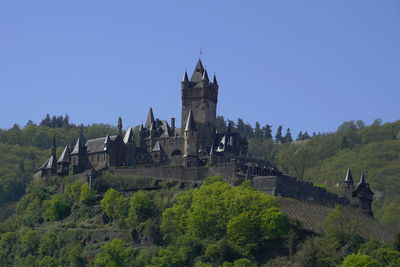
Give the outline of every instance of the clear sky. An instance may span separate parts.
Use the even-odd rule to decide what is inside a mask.
[[[163,120],[175,116],[180,121],[180,84],[185,68],[191,73],[199,57],[200,46],[204,52],[202,57],[210,75],[216,73],[220,87],[217,113],[231,119],[241,118],[250,123],[272,124],[275,130],[279,124],[291,128],[295,135],[299,130],[316,131],[334,131],[343,121],[361,119],[369,124],[377,117],[389,122],[400,119],[400,1],[352,1],[346,0],[324,1],[213,1],[209,0],[195,1],[123,1],[75,0],[61,1],[28,1],[0,0],[0,128],[10,128],[15,122],[23,126],[30,119],[37,123],[48,113],[58,115],[69,114],[73,122],[86,124],[100,122],[116,125],[118,116],[122,116],[125,126],[136,125],[145,120],[148,108],[153,107],[156,116]]]

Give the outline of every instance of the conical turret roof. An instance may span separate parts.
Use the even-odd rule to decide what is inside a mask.
[[[216,76],[214,73],[212,83],[217,86],[218,86],[217,79],[216,80]]]
[[[185,69],[184,75],[182,81],[182,82],[187,83],[189,82],[188,75],[187,76],[187,72]]]
[[[348,168],[347,173],[345,178],[345,182],[349,184],[352,183],[354,183],[353,177],[351,172],[350,168]]]
[[[154,116],[152,108],[150,107],[147,118],[145,126],[146,128],[150,128],[151,124],[152,125],[154,121]]]
[[[60,157],[57,162],[60,163],[70,163],[70,150],[68,145],[66,145]]]
[[[205,81],[209,81],[207,70],[205,69],[203,73],[202,80]]]
[[[78,138],[78,139],[72,152],[70,153],[73,154],[79,154],[84,152],[83,149],[83,145],[81,139],[82,138]]]
[[[126,132],[123,140],[125,144],[129,143],[133,143],[134,139],[134,133],[132,127],[128,127],[127,131]]]
[[[197,130],[196,125],[194,118],[194,116],[192,110],[190,110],[187,120],[185,128],[185,131],[195,131]]]

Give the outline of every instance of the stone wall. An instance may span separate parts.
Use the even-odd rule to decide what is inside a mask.
[[[281,175],[279,176],[264,176],[254,177],[252,180],[252,184],[254,188],[263,192],[277,196],[292,198],[304,201],[320,203],[326,205],[333,205],[338,204],[347,205],[349,204],[349,200],[345,198],[342,198],[337,195],[330,192],[323,188],[315,186],[309,182],[301,181],[293,177],[285,175]]]

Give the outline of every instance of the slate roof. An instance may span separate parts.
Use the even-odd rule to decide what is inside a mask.
[[[56,167],[56,159],[53,155],[49,157],[46,161],[39,169],[39,170],[46,169],[51,169]]]
[[[88,140],[85,145],[86,145],[88,154],[92,153],[96,153],[103,152],[107,150],[107,145],[106,147],[107,142],[106,142],[108,137],[111,142],[114,142],[117,137],[117,135],[113,135],[115,136],[109,136],[93,139]]]
[[[145,126],[146,128],[150,128],[154,121],[154,116],[152,108],[150,107],[147,118]]]
[[[192,110],[190,110],[187,120],[185,128],[185,131],[190,131],[188,130],[195,131],[197,130],[195,122],[194,117]]]
[[[79,137],[72,152],[71,151],[71,155],[76,154],[83,153],[84,151],[83,152],[83,147],[82,142],[80,138]]]
[[[202,63],[200,59],[199,59],[198,63],[197,63],[194,71],[191,77],[190,82],[192,82],[196,83],[201,81],[203,76],[204,68]]]
[[[70,150],[68,146],[68,144],[64,149],[60,157],[57,162],[60,163],[70,163]]]
[[[354,182],[350,168],[348,168],[345,180],[346,183],[352,183]]]
[[[123,140],[125,144],[130,143],[132,143],[134,138],[134,134],[133,129],[132,127],[128,127],[128,128],[126,132]]]

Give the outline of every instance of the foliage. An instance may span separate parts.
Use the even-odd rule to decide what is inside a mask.
[[[95,200],[96,192],[96,191],[90,188],[87,184],[83,184],[80,189],[79,202],[84,204],[87,205],[93,204]]]
[[[128,200],[120,193],[111,187],[104,195],[102,200],[100,202],[101,207],[105,214],[114,220],[122,218],[126,216],[128,212]]]
[[[105,244],[101,249],[100,253],[97,254],[94,263],[95,266],[104,267],[115,267],[126,266],[132,259],[134,255],[135,251],[129,247],[125,248],[123,240],[116,238],[111,241]]]
[[[368,255],[356,254],[350,254],[345,258],[343,263],[339,266],[344,267],[377,267],[379,266],[375,260],[369,256]]]
[[[155,208],[154,203],[149,192],[143,191],[139,191],[132,196],[129,203],[129,217],[131,221],[136,222],[142,222],[146,220],[152,216],[154,212]]]
[[[63,196],[59,195],[54,195],[48,203],[48,207],[45,212],[46,217],[51,220],[54,221],[58,221],[63,219],[70,214],[70,207],[68,203],[64,200]]]

